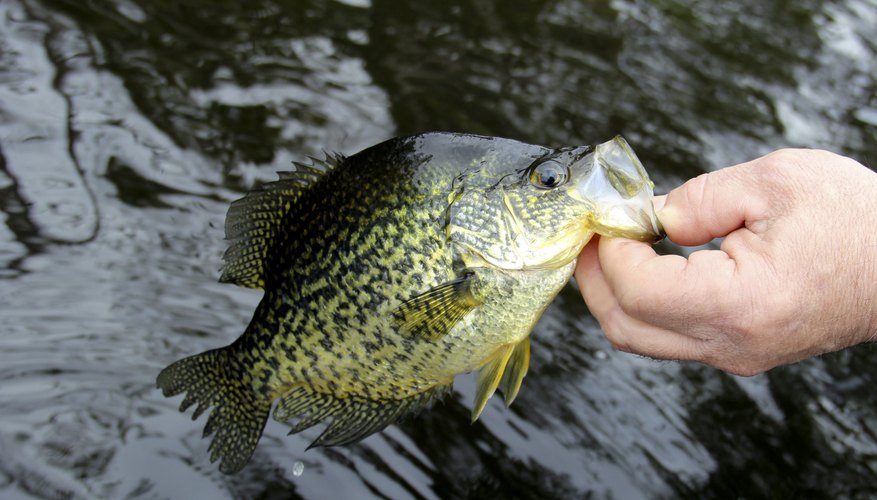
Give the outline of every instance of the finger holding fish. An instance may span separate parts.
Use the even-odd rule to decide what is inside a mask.
[[[598,248],[603,237],[590,242],[579,256],[575,277],[584,298],[591,312],[598,321],[606,337],[615,348],[625,352],[631,352],[657,359],[694,360],[700,358],[703,347],[698,339],[667,330],[639,319],[630,313],[619,301],[601,267],[598,254]],[[650,246],[636,242],[625,242],[644,247],[642,253],[646,255],[650,252],[654,253]]]

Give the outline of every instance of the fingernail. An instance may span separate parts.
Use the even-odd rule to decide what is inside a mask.
[[[659,195],[661,196],[657,196],[653,197],[652,201],[654,208],[656,212],[660,211],[664,206],[666,202],[666,195]]]
[[[654,243],[660,242],[662,240],[666,237],[666,231],[664,226],[662,220],[660,212],[663,209],[666,202],[666,195],[654,197],[652,201],[656,219],[655,220],[658,235]]]

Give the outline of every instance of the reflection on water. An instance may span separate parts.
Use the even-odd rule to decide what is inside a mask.
[[[317,431],[286,437],[284,426],[271,422],[249,467],[226,478],[208,463],[200,428],[153,389],[154,376],[169,361],[227,343],[241,333],[259,297],[255,292],[217,283],[226,206],[252,184],[321,149],[351,153],[390,136],[429,130],[450,130],[506,136],[549,145],[593,143],[623,132],[664,191],[703,171],[789,145],[826,147],[872,163],[877,157],[877,4],[872,0],[782,2],[583,1],[269,1],[3,0],[0,11],[0,381],[0,497],[87,498],[566,497],[869,497],[877,494],[877,408],[874,348],[865,346],[780,369],[752,379],[734,378],[701,366],[645,360],[612,351],[571,286],[563,292],[534,333],[532,368],[512,409],[492,401],[477,424],[468,424],[475,382],[463,376],[455,395],[433,409],[351,447],[303,451]]]

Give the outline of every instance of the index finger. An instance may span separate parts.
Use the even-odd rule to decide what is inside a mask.
[[[697,360],[703,358],[703,344],[701,340],[682,333],[662,329],[631,317],[624,312],[607,283],[599,262],[597,240],[587,245],[580,255],[575,272],[575,277],[590,312],[598,321],[605,335],[616,349],[660,359],[682,359]]]
[[[688,258],[676,255],[658,255],[650,245],[632,240],[601,238],[599,245],[599,260],[607,282],[617,299],[621,308],[630,316],[666,329],[676,330],[700,320],[721,314],[726,308],[723,303],[732,295],[728,292],[736,266],[735,262],[724,252],[717,250],[703,250],[692,253]]]

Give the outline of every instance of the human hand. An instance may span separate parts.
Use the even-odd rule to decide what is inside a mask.
[[[700,245],[724,236],[720,249],[695,251],[687,258],[675,255],[659,256],[648,244],[622,239],[598,238],[588,244],[579,256],[575,276],[585,300],[610,342],[618,349],[660,359],[696,360],[737,375],[754,375],[774,367],[874,339],[877,334],[877,174],[853,160],[822,150],[781,150],[752,161],[699,176],[657,200],[658,217],[672,242],[682,245]]]

